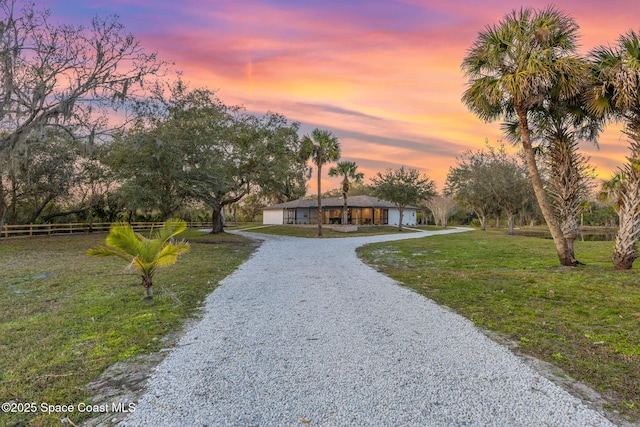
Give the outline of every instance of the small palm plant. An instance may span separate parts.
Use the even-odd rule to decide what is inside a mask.
[[[134,267],[140,270],[145,300],[151,300],[153,295],[151,287],[153,277],[159,267],[175,264],[179,255],[189,250],[189,244],[184,241],[174,242],[173,238],[185,230],[188,226],[184,220],[172,219],[165,222],[164,226],[149,238],[135,232],[130,224],[122,223],[114,225],[106,239],[106,245],[88,251],[87,255],[100,257],[115,256],[121,258],[130,263],[129,267]]]

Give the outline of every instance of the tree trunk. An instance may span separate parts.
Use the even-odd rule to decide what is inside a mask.
[[[12,185],[11,192],[11,204],[9,208],[5,208],[4,213],[0,212],[0,215],[3,215],[2,219],[5,220],[7,212],[11,212],[10,219],[15,226],[17,223],[17,183],[15,177],[12,176],[11,181]],[[0,194],[0,195],[4,201],[4,197]],[[0,193],[1,193],[2,193],[2,189],[0,189]]]
[[[348,221],[348,193],[350,188],[350,184],[348,180],[348,178],[345,174],[345,176],[342,183],[342,189],[344,202],[343,211],[343,225],[347,225]]]
[[[343,212],[342,217],[343,217],[342,221],[342,225],[347,225],[348,221],[348,210],[347,193],[344,193],[343,191]]]
[[[222,213],[222,206],[216,203],[212,208],[212,229],[211,234],[219,234],[224,232],[224,217]]]
[[[399,207],[399,222],[398,231],[401,232],[402,232],[403,220],[403,212],[404,208]]]
[[[48,203],[54,199],[56,195],[50,194],[35,208],[35,209],[32,213],[31,218],[30,216],[29,222],[30,224],[34,224]]]
[[[567,243],[567,246],[572,257],[575,258],[575,254],[574,243],[578,236],[579,226],[576,218],[569,218],[561,223],[561,228],[563,232],[563,235]]]
[[[233,212],[234,223],[236,228],[239,228],[238,224],[237,215],[237,208],[234,203]]]
[[[152,279],[151,277],[143,276],[142,279],[142,284],[144,288],[144,299],[145,301],[149,301],[153,299],[152,284]]]
[[[536,198],[541,210],[546,223],[551,233],[561,265],[566,266],[575,266],[577,262],[570,252],[559,224],[554,215],[548,199],[536,164],[530,137],[526,111],[518,110],[519,125],[521,133],[521,137],[526,161],[531,178],[532,184]]]
[[[4,194],[4,190],[2,186],[2,182],[0,180],[0,237],[2,237],[2,232],[4,228],[5,220],[8,208],[5,199]]]
[[[318,172],[317,176],[318,196],[317,195],[318,201],[318,237],[322,237],[322,220],[323,222],[321,195],[321,164],[318,163],[317,168]]]
[[[508,235],[514,235],[514,231],[515,215],[511,213],[508,213]]]
[[[58,217],[66,216],[70,215],[83,213],[91,209],[90,205],[89,207],[83,207],[81,208],[68,211],[54,213],[46,215],[41,218],[44,223],[48,222],[52,219]],[[31,222],[32,224],[35,220]]]
[[[614,268],[618,270],[622,270],[631,269],[633,263],[638,256],[636,246],[640,232],[640,212],[638,208],[640,201],[640,183],[627,182],[627,194],[623,194],[620,201],[619,216],[619,226],[615,241],[613,258]]]
[[[486,223],[487,219],[485,214],[475,210],[473,212],[475,213],[478,218],[479,222],[480,222],[481,228],[482,231],[486,231]]]

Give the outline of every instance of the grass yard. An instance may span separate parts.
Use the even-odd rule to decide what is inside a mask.
[[[213,235],[189,231],[180,236],[191,242],[191,251],[181,256],[175,265],[159,270],[154,279],[154,301],[147,303],[142,301],[143,291],[139,278],[125,270],[126,264],[121,259],[88,257],[86,250],[104,242],[106,234],[0,240],[0,388],[0,402],[30,403],[60,405],[86,403],[88,398],[83,386],[98,376],[109,366],[138,354],[156,351],[162,347],[162,337],[171,331],[178,330],[186,319],[195,316],[204,299],[217,285],[220,280],[230,273],[253,252],[257,245],[249,239],[234,235]],[[44,415],[39,411],[34,414],[14,414],[0,413],[0,426],[44,426],[59,425],[64,414]],[[76,424],[87,417],[75,411],[69,418]]]
[[[481,328],[496,332],[516,342],[520,351],[556,365],[573,378],[589,385],[604,395],[608,402],[605,409],[619,413],[636,422],[640,421],[640,285],[637,271],[613,271],[611,260],[613,242],[576,242],[576,257],[587,265],[572,269],[560,267],[552,241],[535,237],[508,236],[503,231],[480,231],[369,245],[358,249],[359,256],[366,262],[409,287],[468,318]]]

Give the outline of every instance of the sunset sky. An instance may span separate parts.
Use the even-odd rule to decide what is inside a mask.
[[[524,3],[502,0],[466,1],[424,0],[331,1],[309,0],[35,0],[39,5],[48,7],[56,21],[88,25],[92,16],[117,14],[127,29],[140,39],[147,50],[157,51],[162,59],[172,61],[192,87],[207,87],[218,91],[219,97],[228,105],[242,104],[249,112],[275,111],[301,123],[301,135],[308,134],[315,127],[331,130],[340,140],[343,160],[356,161],[367,182],[377,172],[403,165],[421,170],[436,182],[438,190],[442,190],[448,169],[465,150],[482,148],[487,138],[494,146],[501,137],[498,122],[485,124],[468,111],[460,101],[466,82],[459,66],[468,49],[485,26],[496,23],[516,7],[545,8],[550,2],[533,0]],[[558,0],[554,5],[574,18],[580,27],[581,51],[586,54],[593,46],[614,43],[618,36],[631,29],[640,30],[640,2],[636,0]],[[608,178],[626,155],[626,141],[620,132],[620,126],[611,125],[599,141],[599,150],[585,144],[585,149],[602,178]],[[325,177],[322,191],[337,187],[337,180]],[[312,180],[308,193],[315,193],[315,184]]]

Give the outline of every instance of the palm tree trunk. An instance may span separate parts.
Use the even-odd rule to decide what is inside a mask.
[[[145,301],[149,301],[153,299],[152,284],[152,278],[147,276],[143,276],[142,279],[142,284],[144,288],[144,299]]]
[[[579,227],[577,221],[575,217],[571,217],[566,220],[561,224],[561,228],[568,247],[570,253],[573,258],[575,258],[575,252],[574,243],[578,236]]]
[[[342,225],[347,225],[348,219],[348,210],[347,193],[344,193],[343,191],[343,213],[342,217],[343,217],[342,221]]]
[[[321,194],[321,164],[318,162],[317,168],[318,172],[317,181],[318,181],[317,185],[318,185],[318,220],[318,237],[322,237],[322,225],[323,217],[322,213]]]
[[[640,205],[640,182],[627,182],[626,187],[626,191],[622,196],[620,201],[619,216],[620,222],[618,232],[616,236],[613,259],[614,269],[621,270],[631,269],[633,263],[638,256],[636,246],[640,233],[640,212],[638,208]],[[632,174],[629,179],[635,178]]]
[[[566,266],[574,266],[578,263],[571,254],[559,224],[554,215],[545,191],[543,185],[536,163],[531,143],[526,111],[518,110],[519,124],[523,148],[535,195],[546,223],[551,233],[561,265]]]
[[[342,183],[343,201],[344,201],[343,208],[343,225],[347,225],[348,219],[348,192],[350,188],[347,174],[345,176]]]

